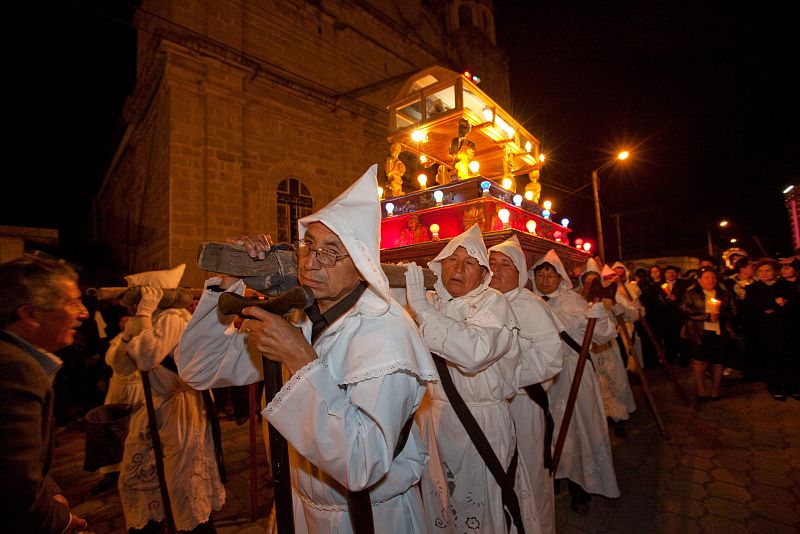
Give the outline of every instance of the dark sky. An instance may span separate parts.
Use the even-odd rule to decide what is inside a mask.
[[[495,2],[498,43],[510,56],[513,113],[541,142],[550,159],[542,174],[543,198],[552,198],[559,213],[574,219],[575,235],[596,234],[591,186],[584,187],[579,194],[567,196],[554,187],[572,191],[591,182],[591,171],[607,163],[619,149],[628,148],[633,155],[626,163],[616,163],[599,172],[604,215],[619,214],[623,258],[673,253],[705,248],[707,229],[711,229],[715,245],[732,246],[725,241],[736,236],[752,255],[760,255],[759,240],[769,254],[785,254],[791,249],[789,220],[781,191],[790,183],[800,184],[797,156],[800,150],[797,68],[800,49],[796,30],[789,27],[792,17],[771,3],[738,7],[729,2],[660,2],[543,0],[527,2]],[[616,259],[617,241],[613,218],[603,217],[607,257]],[[725,232],[715,224],[724,217],[732,222]]]
[[[616,231],[610,214],[619,213],[624,258],[693,251],[698,254],[705,247],[707,230],[723,217],[732,221],[728,232],[714,231],[715,244],[726,245],[723,239],[738,236],[751,254],[761,254],[751,236],[757,236],[769,254],[786,254],[791,248],[788,217],[781,192],[789,183],[799,183],[798,85],[795,79],[800,49],[790,13],[753,4],[737,9],[729,2],[695,2],[529,0],[525,2],[495,1],[498,43],[510,56],[513,105],[509,111],[541,140],[549,159],[542,174],[543,198],[553,199],[558,220],[564,215],[573,220],[574,236],[594,237],[595,227],[589,175],[623,146],[634,154],[628,162],[606,167],[600,174],[607,257],[616,259]],[[133,86],[133,32],[128,25],[130,0],[42,0],[25,3],[15,20],[31,21],[23,44],[18,39],[16,94],[9,102],[11,116],[18,117],[11,153],[25,163],[7,179],[0,224],[60,228],[66,247],[81,235],[73,221],[82,221],[107,164],[119,127],[119,110]],[[563,193],[583,187],[576,195]]]

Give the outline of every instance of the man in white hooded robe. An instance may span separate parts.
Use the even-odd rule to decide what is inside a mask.
[[[507,490],[505,504],[501,488],[488,467],[455,411],[440,382],[428,385],[428,395],[416,416],[431,453],[429,473],[421,485],[426,513],[432,532],[470,532],[493,533],[520,532],[519,522],[527,534],[541,532],[532,496],[526,461],[517,451],[514,424],[508,402],[517,392],[521,370],[517,338],[518,328],[515,316],[506,298],[489,286],[491,275],[488,256],[479,227],[474,225],[466,231],[452,239],[427,266],[438,276],[434,294],[425,294],[421,269],[412,262],[407,271],[407,298],[428,349],[443,360],[444,368],[487,441],[504,474],[513,472],[514,478],[502,477]],[[519,503],[517,518],[507,523],[506,510],[513,516],[513,502]]]
[[[181,343],[178,362],[181,375],[196,389],[249,384],[262,379],[261,354],[282,364],[292,376],[262,413],[270,424],[286,438],[289,446],[295,532],[347,534],[354,531],[348,504],[348,492],[369,489],[375,532],[428,533],[417,486],[429,457],[415,427],[397,456],[393,456],[403,429],[418,407],[425,392],[425,383],[436,378],[435,368],[410,316],[389,294],[388,281],[379,263],[380,210],[375,166],[371,167],[362,177],[326,207],[299,221],[298,282],[312,289],[316,301],[306,314],[329,323],[320,330],[308,316],[296,327],[282,318],[258,308],[244,308],[243,313],[253,317],[239,332],[232,325],[234,317],[217,314],[218,290],[244,292],[242,280],[210,278]],[[248,252],[257,260],[268,254],[269,238],[247,241]],[[355,303],[343,309],[353,299]]]
[[[555,533],[555,513],[554,490],[550,471],[545,466],[545,445],[548,459],[552,442],[546,442],[547,424],[545,408],[549,411],[546,389],[551,385],[551,380],[563,367],[562,343],[557,328],[544,301],[525,287],[528,282],[525,255],[516,236],[511,238],[489,249],[492,278],[489,286],[503,293],[509,301],[519,324],[520,357],[522,368],[520,379],[520,387],[510,403],[517,434],[517,447],[526,460],[540,522],[543,533]]]
[[[596,375],[588,362],[582,374],[574,409],[555,476],[556,479],[568,479],[572,509],[581,514],[588,513],[589,494],[599,494],[613,499],[619,496],[605,414]],[[558,327],[580,346],[584,337],[589,318],[597,319],[592,338],[593,343],[607,343],[616,337],[615,325],[601,302],[590,304],[572,288],[573,284],[556,252],[551,249],[538,261],[528,273],[534,281],[533,291],[544,299],[553,313]],[[558,437],[577,364],[579,353],[565,341],[563,367],[549,391],[551,409],[555,423],[554,435]]]

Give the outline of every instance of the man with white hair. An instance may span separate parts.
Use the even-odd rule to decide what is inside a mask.
[[[584,368],[572,416],[555,476],[556,479],[568,479],[572,509],[579,514],[588,513],[590,494],[600,494],[614,499],[619,496],[605,414],[596,375],[590,368]],[[572,284],[562,263],[552,248],[538,261],[528,273],[534,280],[533,291],[544,299],[555,316],[557,325],[564,333],[564,365],[549,391],[552,412],[555,422],[554,435],[558,436],[561,427],[572,382],[574,378],[581,346],[589,319],[597,319],[591,340],[595,343],[607,343],[616,337],[615,325],[601,302],[589,303],[572,288]]]
[[[380,210],[375,165],[370,168],[360,179],[323,209],[299,221],[298,282],[312,290],[315,300],[298,328],[283,318],[256,307],[245,308],[242,313],[252,317],[239,332],[233,327],[234,316],[220,315],[217,308],[220,291],[244,292],[243,281],[230,277],[210,278],[181,343],[178,362],[181,374],[195,389],[254,383],[262,379],[261,355],[283,364],[291,377],[262,413],[267,420],[289,443],[294,525],[297,532],[354,532],[352,517],[365,511],[348,508],[348,494],[368,489],[367,514],[371,513],[377,532],[428,533],[417,486],[429,457],[411,421],[425,393],[425,382],[437,379],[433,361],[408,313],[389,295],[389,283],[379,263]],[[239,238],[255,261],[265,258],[271,245],[268,235],[255,238]]]
[[[551,386],[551,380],[563,367],[562,344],[558,330],[543,299],[525,288],[528,281],[525,255],[515,234],[509,239],[489,249],[489,262],[492,275],[490,286],[504,294],[509,301],[519,324],[520,358],[521,362],[520,387],[510,403],[517,434],[517,446],[526,461],[543,534],[555,532],[555,517],[554,490],[551,478],[552,464],[551,451],[553,422],[549,409],[549,403],[545,387]]]
[[[124,330],[106,352],[106,360],[117,375],[127,376],[144,370],[148,374],[164,461],[165,481],[176,528],[181,531],[190,531],[197,534],[214,532],[212,513],[224,506],[226,495],[215,453],[215,447],[201,392],[192,390],[178,375],[173,354],[190,319],[188,309],[175,307],[159,308],[165,289],[177,289],[184,272],[185,263],[172,269],[143,272],[125,277],[130,287],[140,287],[141,299],[135,306],[135,315],[128,320]],[[156,472],[156,460],[147,409],[140,409],[131,416],[130,429],[125,442],[117,486],[127,527],[130,532],[154,532],[167,519],[162,504],[159,478],[152,475]]]
[[[490,287],[489,258],[478,225],[474,226],[451,240],[427,266],[439,277],[430,301],[426,293],[421,269],[412,262],[407,269],[407,298],[428,349],[433,353],[440,379],[440,384],[429,384],[427,397],[416,417],[431,452],[429,475],[422,480],[423,500],[432,531],[437,532],[517,532],[538,533],[541,529],[532,496],[525,458],[518,453],[513,419],[508,402],[517,393],[520,368],[517,321],[509,303],[503,295]]]

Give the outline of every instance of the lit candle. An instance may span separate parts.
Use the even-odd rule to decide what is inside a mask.
[[[708,303],[709,313],[713,315],[715,314],[719,314],[720,311],[721,301],[713,297],[709,299]]]
[[[671,289],[668,283],[665,282],[660,285],[661,289],[668,295],[670,295],[671,291]]]

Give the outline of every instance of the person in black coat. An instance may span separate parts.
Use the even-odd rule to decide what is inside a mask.
[[[683,368],[689,364],[689,353],[685,349],[680,337],[680,331],[684,322],[684,317],[679,308],[681,302],[690,284],[688,280],[678,277],[681,269],[670,264],[663,269],[664,281],[659,284],[661,304],[659,316],[664,339],[664,349],[666,357],[669,362],[678,361]]]
[[[67,501],[49,474],[54,438],[54,395],[52,383],[62,361],[51,353],[72,344],[76,331],[89,315],[82,301],[75,271],[66,264],[44,259],[19,259],[0,265],[0,350],[0,442],[0,500],[7,511],[4,515],[4,531],[11,532],[67,534],[85,529],[87,525],[85,520],[70,513]]]
[[[754,337],[754,349],[759,358],[768,389],[775,400],[784,401],[789,394],[800,401],[800,367],[797,362],[797,355],[790,354],[791,346],[798,344],[791,341],[792,335],[796,340],[798,323],[798,297],[796,289],[790,282],[777,277],[778,263],[770,258],[757,261],[756,267],[757,281],[747,286],[743,306],[743,310]]]

